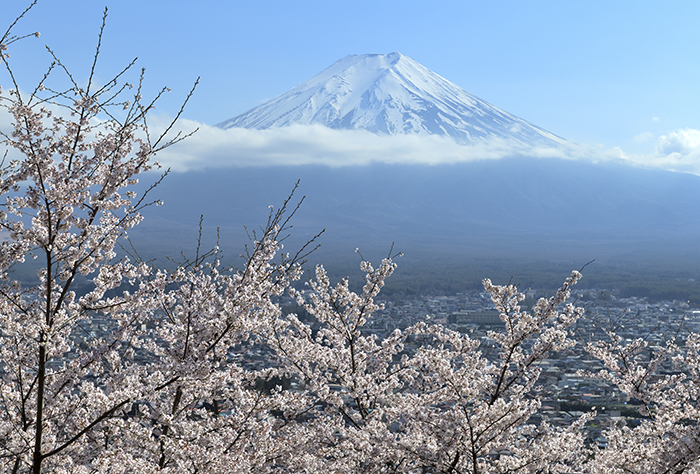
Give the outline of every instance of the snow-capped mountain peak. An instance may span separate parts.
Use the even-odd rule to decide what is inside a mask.
[[[460,143],[473,144],[485,139],[500,138],[532,146],[559,146],[567,143],[563,139],[504,111],[480,99],[421,65],[412,59],[397,52],[386,54],[370,54],[346,56],[307,81],[285,93],[243,114],[219,124],[221,128],[237,127],[263,129],[299,124],[319,124],[335,129],[361,129],[380,134],[433,134],[450,136]]]

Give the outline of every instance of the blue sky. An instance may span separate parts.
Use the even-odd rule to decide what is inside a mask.
[[[139,66],[147,67],[147,79],[152,91],[165,84],[174,90],[159,107],[161,113],[174,114],[195,79],[201,75],[201,84],[185,114],[186,119],[212,125],[241,113],[293,87],[348,54],[399,51],[488,102],[574,142],[611,149],[617,147],[629,154],[653,153],[671,134],[700,128],[700,2],[690,1],[651,2],[647,1],[479,1],[424,2],[412,1],[205,1],[121,0],[107,3],[109,14],[99,72],[105,79],[137,55]],[[49,58],[40,49],[48,43],[79,78],[89,66],[105,3],[88,0],[42,0],[17,27],[16,33],[40,30],[41,39],[25,41],[10,53],[23,82],[34,83]],[[28,3],[16,0],[4,4],[3,18],[11,18]]]

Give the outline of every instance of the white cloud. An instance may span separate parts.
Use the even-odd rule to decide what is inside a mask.
[[[671,131],[659,137],[653,153],[632,155],[618,148],[610,149],[572,145],[565,148],[531,148],[514,141],[494,139],[469,146],[459,145],[450,138],[432,135],[379,135],[359,130],[335,130],[320,126],[292,126],[268,130],[234,129],[226,130],[182,118],[175,128],[186,133],[198,128],[197,133],[183,141],[161,152],[156,156],[162,165],[177,171],[252,166],[305,165],[314,164],[335,167],[363,165],[375,162],[418,164],[441,164],[496,159],[518,156],[540,158],[582,159],[591,161],[624,160],[631,164],[700,175],[700,129],[685,129]],[[164,116],[152,116],[149,120],[152,136],[165,129],[171,119]],[[6,110],[0,107],[0,129],[9,133],[11,119]],[[637,142],[647,141],[654,138],[650,131],[634,137]],[[21,158],[15,150],[10,149],[9,158]],[[0,146],[0,155],[6,151]]]
[[[257,130],[234,128],[226,130],[187,120],[181,120],[178,127],[185,131],[199,129],[193,136],[159,154],[158,159],[163,165],[177,171],[195,169],[246,166],[295,165],[319,164],[335,167],[367,164],[374,162],[394,163],[429,164],[451,163],[502,158],[510,156],[554,157],[573,159],[583,157],[591,153],[573,147],[566,151],[546,147],[536,148],[527,147],[519,143],[496,139],[469,146],[458,145],[450,138],[432,135],[428,136],[409,135],[383,136],[360,130],[335,130],[320,126],[292,126],[266,130]],[[150,122],[155,128],[164,127],[165,118]]]
[[[435,164],[465,162],[519,156],[541,158],[581,159],[592,161],[623,160],[634,165],[700,175],[700,130],[686,129],[672,131],[658,137],[654,151],[647,154],[631,155],[616,147],[612,149],[572,145],[566,148],[531,148],[516,142],[494,139],[469,146],[459,145],[449,138],[438,136],[399,135],[393,136],[379,135],[359,130],[334,130],[321,126],[295,126],[266,130],[234,129],[225,130],[192,121],[182,120],[179,125],[185,131],[199,127],[199,132],[183,142],[159,154],[158,159],[164,165],[176,171],[195,169],[248,166],[299,165],[317,164],[335,167],[361,165],[374,162],[418,164]],[[634,137],[636,142],[649,142],[655,137],[650,131]]]
[[[667,135],[661,136],[657,142],[656,153],[662,155],[670,155],[675,154],[688,156],[693,155],[697,155],[700,150],[700,130],[690,129],[684,129],[671,132]]]
[[[685,128],[687,129],[675,130],[659,137],[656,143],[654,152],[646,155],[622,155],[626,159],[638,163],[647,167],[662,168],[667,170],[690,173],[700,175],[700,130]]]

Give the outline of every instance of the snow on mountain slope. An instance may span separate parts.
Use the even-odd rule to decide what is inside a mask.
[[[566,140],[498,108],[480,99],[431,71],[412,59],[397,52],[387,54],[350,55],[338,61],[317,75],[287,92],[243,114],[218,124],[222,128],[236,127],[262,129],[298,124],[319,124],[335,129],[360,129],[379,134],[431,134],[451,136],[460,144],[473,144],[486,139],[500,138],[529,146],[559,147],[567,144]]]

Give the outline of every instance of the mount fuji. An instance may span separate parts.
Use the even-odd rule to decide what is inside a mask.
[[[459,144],[473,144],[495,138],[525,146],[558,148],[567,145],[567,141],[484,101],[428,69],[412,59],[397,52],[385,54],[348,55],[315,76],[285,93],[242,114],[216,125],[225,129],[236,127],[259,129],[266,129],[297,124],[305,125],[318,124],[334,129],[366,130],[378,134],[396,135],[400,134],[439,135],[452,137]]]

